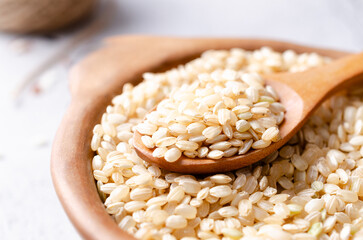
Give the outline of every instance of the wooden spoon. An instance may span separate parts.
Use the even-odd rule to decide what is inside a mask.
[[[224,172],[237,169],[259,161],[280,148],[301,128],[308,118],[321,103],[329,96],[351,84],[360,80],[363,81],[363,53],[351,55],[333,62],[324,66],[314,68],[303,72],[295,73],[284,73],[272,74],[264,76],[266,83],[274,88],[279,95],[280,101],[286,108],[285,120],[280,126],[281,140],[272,144],[267,148],[256,150],[251,150],[247,153],[243,155],[238,155],[231,157],[226,157],[216,160],[205,158],[188,158],[183,155],[180,159],[172,163],[168,162],[163,158],[157,158],[152,155],[153,149],[149,149],[144,146],[141,140],[141,134],[136,131],[133,139],[135,148],[138,155],[145,160],[155,164],[167,170],[184,173],[191,173],[198,174],[218,172]]]

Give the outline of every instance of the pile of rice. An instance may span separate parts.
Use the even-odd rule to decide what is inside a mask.
[[[330,60],[314,54],[297,54],[290,50],[280,54],[266,47],[252,52],[236,49],[226,51],[207,51],[199,58],[164,73],[145,73],[142,82],[134,87],[128,83],[124,85],[122,94],[114,98],[99,124],[95,126],[91,146],[96,153],[92,163],[93,173],[100,195],[103,200],[107,211],[121,228],[140,239],[184,240],[201,239],[337,239],[363,239],[363,127],[363,101],[362,92],[343,94],[334,97],[321,106],[300,131],[281,149],[260,162],[233,172],[203,176],[184,175],[165,171],[142,160],[134,151],[132,141],[133,132],[149,111],[170,93],[184,84],[191,84],[201,74],[227,69],[245,73],[295,72],[326,63]]]
[[[143,135],[141,139],[144,146],[153,150],[153,157],[163,158],[169,162],[175,162],[181,157],[182,153],[189,158],[202,158],[219,159],[223,157],[230,157],[237,154],[241,155],[246,153],[251,149],[259,149],[268,147],[272,143],[281,139],[278,126],[283,121],[285,109],[283,105],[278,102],[279,96],[271,86],[265,85],[265,80],[257,73],[246,73],[229,69],[219,69],[209,73],[199,74],[197,79],[191,84],[185,84],[170,93],[168,98],[161,101],[155,110],[146,115],[145,120],[137,126],[137,131]]]

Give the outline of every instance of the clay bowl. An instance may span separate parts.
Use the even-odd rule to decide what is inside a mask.
[[[102,115],[114,96],[121,93],[123,84],[127,82],[136,84],[140,81],[142,73],[148,71],[163,71],[179,64],[184,63],[198,56],[204,51],[210,49],[228,49],[237,47],[249,50],[257,49],[263,46],[269,46],[278,51],[293,49],[298,53],[307,52],[313,52],[333,58],[338,58],[347,54],[346,52],[308,47],[284,42],[256,39],[188,39],[141,36],[124,36],[108,39],[105,46],[96,52],[91,54],[75,66],[70,73],[70,87],[72,98],[71,104],[62,121],[53,144],[51,166],[51,171],[54,185],[59,198],[67,214],[81,235],[86,239],[134,239],[133,237],[121,230],[105,210],[102,202],[97,192],[96,185],[92,175],[91,164],[93,153],[90,148],[93,126],[100,121]]]

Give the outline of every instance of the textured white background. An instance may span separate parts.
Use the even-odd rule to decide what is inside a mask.
[[[76,239],[80,238],[64,213],[54,192],[49,171],[49,166],[51,142],[62,116],[70,101],[67,85],[67,72],[70,65],[100,44],[100,39],[107,36],[130,33],[151,34],[180,36],[260,37],[287,40],[310,45],[327,47],[353,51],[363,51],[363,0],[306,0],[302,1],[280,0],[256,0],[252,1],[242,0],[144,0],[122,0],[114,2],[114,6],[108,9],[104,3],[102,13],[112,17],[99,33],[82,44],[66,58],[49,70],[42,80],[50,86],[43,94],[35,94],[30,87],[22,94],[21,101],[14,102],[10,95],[12,91],[30,71],[69,41],[75,33],[68,33],[51,37],[29,37],[0,34],[0,206],[0,239]],[[16,44],[25,40],[31,43],[30,51],[19,53]]]

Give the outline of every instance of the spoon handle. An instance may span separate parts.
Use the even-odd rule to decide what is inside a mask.
[[[317,67],[300,73],[291,73],[281,74],[276,80],[284,83],[295,90],[300,96],[304,103],[303,114],[308,114],[321,104],[320,103],[333,94],[344,89],[344,88],[360,81],[363,82],[363,53],[358,53],[360,54],[349,55],[321,67]]]

